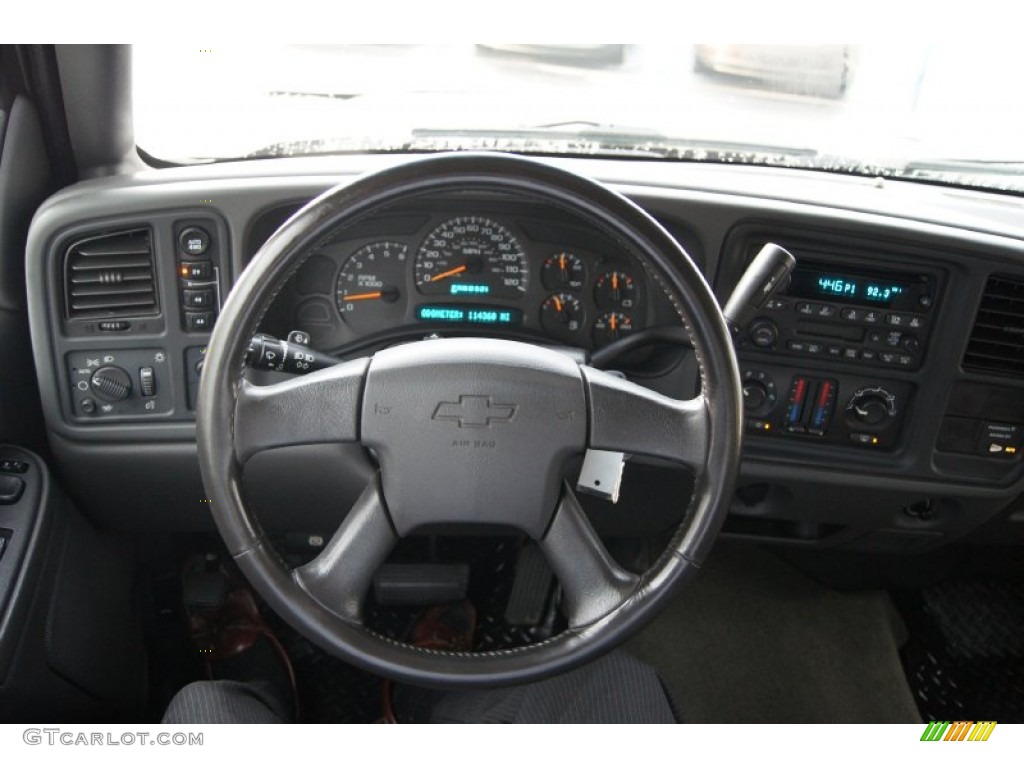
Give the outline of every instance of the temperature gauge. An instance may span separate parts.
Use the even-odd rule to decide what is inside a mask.
[[[633,278],[627,273],[621,270],[615,270],[606,272],[599,276],[595,284],[595,298],[599,306],[605,309],[635,309],[637,299],[637,290]]]
[[[547,258],[544,262],[542,269],[542,281],[545,287],[550,290],[579,290],[583,287],[585,280],[585,269],[582,260],[577,256],[569,252],[561,252]]]
[[[584,320],[584,311],[580,300],[571,294],[565,293],[556,293],[545,300],[541,307],[541,323],[545,330],[552,335],[563,337],[575,333],[582,328]]]
[[[593,338],[596,346],[601,346],[617,340],[631,333],[634,329],[632,320],[629,315],[619,312],[609,312],[598,317],[594,324],[593,331]]]

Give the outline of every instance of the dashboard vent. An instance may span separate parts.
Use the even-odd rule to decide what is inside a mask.
[[[87,237],[73,242],[66,251],[64,263],[65,287],[65,311],[68,319],[73,319],[146,316],[156,314],[158,309],[155,286],[154,264],[151,233],[147,227]]]
[[[1007,375],[1024,376],[1024,279],[993,275],[988,280],[963,360],[964,369]]]

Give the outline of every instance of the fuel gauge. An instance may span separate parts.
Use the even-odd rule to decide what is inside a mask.
[[[617,312],[609,312],[602,315],[595,320],[593,330],[593,338],[595,345],[599,347],[620,339],[634,331],[632,318],[625,313]]]
[[[579,299],[568,293],[557,293],[548,297],[541,306],[541,324],[547,332],[557,337],[565,337],[578,331],[583,327],[584,317],[584,310]]]

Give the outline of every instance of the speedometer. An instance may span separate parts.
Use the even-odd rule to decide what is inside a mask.
[[[429,295],[443,295],[463,297],[481,296],[503,298],[521,298],[528,288],[529,270],[526,255],[518,240],[507,227],[487,218],[469,216],[450,219],[439,225],[427,235],[416,257],[414,271],[416,284],[420,292]]]

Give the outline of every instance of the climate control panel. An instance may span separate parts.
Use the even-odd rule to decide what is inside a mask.
[[[803,373],[775,366],[749,365],[742,368],[745,421],[748,434],[776,436],[879,450],[895,448],[912,396],[912,385],[905,382],[868,379],[846,374]]]

